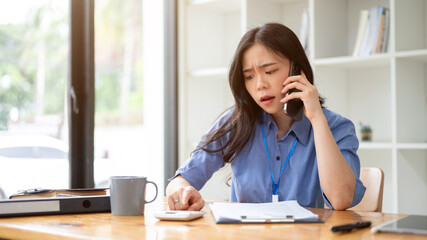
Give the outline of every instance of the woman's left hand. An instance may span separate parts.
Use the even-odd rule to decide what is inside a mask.
[[[310,83],[303,72],[301,72],[301,75],[290,76],[283,82],[284,87],[281,92],[285,94],[291,89],[296,88],[302,92],[294,92],[289,94],[285,97],[280,100],[282,103],[286,103],[292,99],[298,99],[298,98],[302,100],[304,104],[304,113],[307,118],[311,121],[319,116],[323,116],[321,105],[320,105],[318,92],[316,87]]]

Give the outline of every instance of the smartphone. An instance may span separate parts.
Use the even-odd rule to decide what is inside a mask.
[[[297,121],[301,121],[303,116],[303,103],[301,99],[293,99],[284,104],[284,110],[287,115],[293,119]],[[301,70],[298,65],[294,64],[293,60],[291,63],[290,72],[289,76],[301,75]],[[294,88],[289,90],[286,94],[286,96],[291,93],[295,92],[299,92],[301,91],[295,88]]]

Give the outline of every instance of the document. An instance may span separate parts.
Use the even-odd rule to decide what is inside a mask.
[[[209,205],[214,217],[216,223],[279,223],[302,222],[322,222],[317,215],[299,205],[296,200],[291,201],[285,201],[273,203],[232,203],[216,202]]]

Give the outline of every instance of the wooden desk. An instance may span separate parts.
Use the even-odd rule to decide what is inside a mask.
[[[374,226],[396,219],[404,217],[406,215],[374,213],[367,213],[348,211],[338,211],[309,208],[326,222],[325,223],[295,224],[215,224],[207,205],[203,210],[207,212],[203,218],[189,222],[171,222],[159,221],[153,217],[153,211],[165,209],[166,205],[161,199],[151,204],[146,205],[145,216],[114,216],[108,213],[43,216],[12,218],[0,218],[0,238],[23,239],[41,239],[45,240],[54,239],[161,239],[230,239],[234,240],[243,239],[350,239],[423,239],[423,236],[403,235],[380,233],[372,234],[368,228],[343,234],[335,234],[330,231],[331,226],[359,221],[371,221]]]

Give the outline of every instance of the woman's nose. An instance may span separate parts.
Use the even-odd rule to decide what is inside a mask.
[[[260,75],[259,75],[257,77],[256,75],[257,82],[255,83],[257,83],[256,87],[258,88],[256,89],[263,89],[267,87],[267,83],[265,79],[264,80],[264,76]]]

